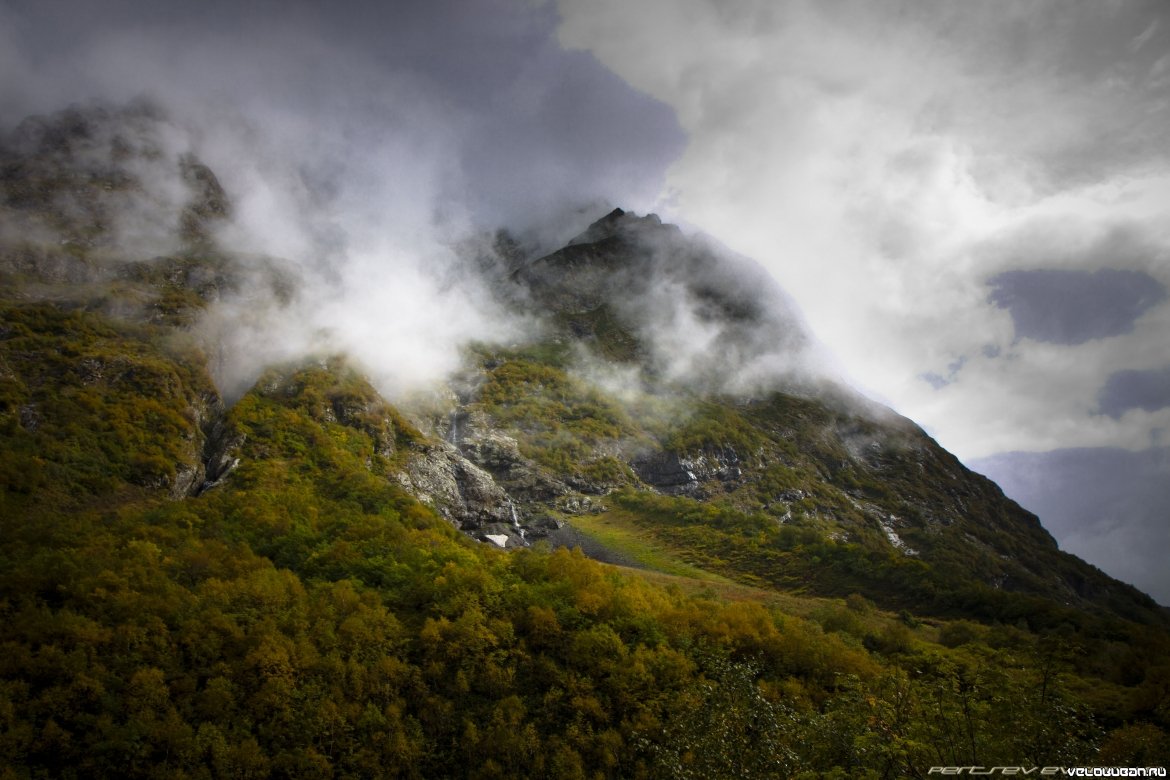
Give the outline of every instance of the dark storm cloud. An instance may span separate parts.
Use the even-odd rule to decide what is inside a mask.
[[[555,42],[556,9],[515,0],[443,0],[439,2],[231,3],[167,4],[41,0],[8,4],[0,13],[0,81],[0,109],[7,124],[29,112],[51,112],[69,103],[103,98],[121,102],[145,93],[165,106],[203,112],[230,107],[275,124],[335,128],[329,148],[289,149],[290,153],[336,154],[348,142],[351,155],[377,155],[378,146],[413,133],[439,143],[448,169],[442,197],[459,201],[481,224],[536,222],[570,203],[616,200],[647,208],[660,190],[665,169],[680,152],[685,139],[670,108],[634,91],[585,52],[566,52]],[[315,162],[320,171],[329,171],[329,163]]]
[[[1170,523],[1166,514],[1170,503],[1170,448],[1157,448],[1136,452],[1112,448],[1079,448],[1040,453],[1005,453],[969,462],[969,466],[995,480],[1009,496],[1037,515],[1065,551],[1076,554],[1121,579],[1138,586],[1164,605],[1170,605],[1170,567],[1166,567],[1166,552],[1170,545]]]
[[[1161,369],[1141,370],[1126,370],[1115,372],[1109,376],[1099,396],[1099,411],[1116,418],[1133,408],[1152,412],[1170,406],[1170,366]]]
[[[205,337],[227,356],[216,378],[228,393],[248,386],[265,364],[318,351],[346,352],[362,363],[383,392],[392,395],[440,380],[459,362],[459,346],[471,338],[513,340],[532,329],[496,304],[454,249],[470,236],[505,225],[522,233],[548,219],[606,199],[649,210],[684,139],[670,108],[631,89],[585,52],[565,52],[555,40],[556,10],[549,5],[516,0],[226,2],[152,3],[145,0],[14,0],[0,4],[0,125],[11,127],[35,112],[51,119],[65,106],[119,106],[145,99],[158,106],[170,161],[190,152],[214,171],[233,206],[231,221],[220,230],[222,245],[250,257],[266,256],[300,280],[301,296],[292,308],[237,302],[204,317]]]
[[[1010,312],[1014,324],[1016,337],[1064,345],[1080,344],[1093,339],[1112,337],[1132,332],[1136,319],[1166,298],[1166,290],[1159,282],[1144,272],[1119,269],[1101,269],[1093,271],[1043,269],[1010,271],[993,276],[988,283],[992,288],[990,301]]]

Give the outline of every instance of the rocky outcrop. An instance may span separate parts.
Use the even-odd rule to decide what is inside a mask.
[[[202,480],[191,492],[198,494],[218,486],[239,464],[241,451],[247,437],[230,425],[224,417],[220,416],[215,419],[206,427],[203,451],[203,469]]]
[[[363,432],[370,436],[373,441],[375,453],[385,458],[391,458],[396,450],[397,428],[384,401],[377,397],[345,392],[334,392],[327,397],[327,405],[322,412],[322,417],[331,422],[336,422]]]
[[[471,461],[492,475],[497,482],[504,486],[510,495],[523,502],[548,502],[569,492],[571,488],[562,481],[550,475],[536,464],[522,455],[516,439],[490,427],[482,412],[463,416],[461,428],[463,432],[457,439],[459,451]]]
[[[558,499],[574,492],[568,485],[522,454],[517,440],[495,428],[480,410],[468,411],[458,403],[467,401],[473,393],[451,394],[457,408],[439,417],[432,430],[442,439],[418,445],[396,478],[403,487],[473,538],[504,548],[528,546],[536,540],[548,538],[565,524],[551,509]]]
[[[409,457],[403,470],[395,475],[398,482],[421,501],[431,506],[454,525],[464,531],[477,531],[487,524],[512,522],[511,499],[489,474],[464,457],[452,444],[440,442],[421,446]]]
[[[230,215],[231,205],[226,194],[214,173],[193,155],[188,153],[180,157],[179,166],[182,179],[189,189],[191,197],[180,213],[180,237],[189,244],[201,244],[210,242],[215,224],[219,221],[224,220]]]
[[[706,493],[705,484],[713,480],[733,484],[739,482],[743,476],[740,456],[733,447],[727,447],[717,450],[707,450],[691,454],[684,454],[668,451],[657,451],[637,457],[629,463],[642,481],[664,493],[675,495],[701,496]]]
[[[569,485],[552,476],[519,453],[519,447],[515,439],[496,430],[484,430],[483,433],[467,437],[460,443],[460,451],[472,461],[488,472],[513,496],[523,502],[548,502],[570,491]]]
[[[471,461],[448,441],[421,446],[408,460],[406,467],[395,475],[397,481],[417,498],[430,506],[459,529],[476,539],[504,548],[528,546],[535,540],[545,538],[563,526],[563,522],[545,512],[522,509],[488,472]],[[493,442],[501,445],[505,453],[511,453],[515,446],[487,436],[477,439],[481,445]]]

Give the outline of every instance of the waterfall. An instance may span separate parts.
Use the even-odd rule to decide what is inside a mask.
[[[517,510],[513,501],[509,499],[508,503],[513,527],[517,530],[521,540],[526,542],[526,533],[519,523]]]
[[[459,414],[457,410],[450,413],[449,420],[449,427],[447,435],[448,442],[454,445],[458,446],[459,430],[458,428]]]

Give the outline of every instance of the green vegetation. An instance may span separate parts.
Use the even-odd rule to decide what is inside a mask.
[[[520,352],[481,353],[487,381],[471,405],[520,442],[521,452],[559,477],[571,476],[597,493],[621,489],[617,502],[642,535],[657,534],[657,544],[673,546],[684,560],[711,558],[704,568],[752,584],[805,588],[831,596],[864,590],[887,608],[924,610],[940,616],[973,615],[981,619],[1013,622],[1022,617],[1037,627],[1066,620],[1052,602],[1072,604],[1074,609],[1164,626],[1167,618],[1150,599],[1063,553],[1034,519],[904,420],[885,425],[815,400],[776,392],[754,401],[631,393],[619,400],[573,374],[564,351],[537,345]],[[656,449],[698,462],[691,503],[652,492],[623,464]],[[694,521],[679,520],[697,511]],[[893,531],[901,547],[891,545]]]
[[[438,777],[510,777],[919,776],[935,763],[1051,763],[1154,760],[1165,749],[1170,681],[1166,634],[1116,622],[1103,627],[1044,602],[1057,625],[943,621],[940,629],[889,613],[860,595],[789,611],[792,597],[761,598],[775,586],[882,593],[902,568],[912,588],[928,564],[829,540],[814,525],[784,526],[732,495],[715,502],[661,496],[629,487],[608,497],[609,513],[581,520],[582,528],[639,553],[642,564],[686,577],[696,588],[603,566],[568,550],[503,552],[469,541],[387,478],[425,438],[340,360],[269,373],[218,422],[240,463],[225,482],[195,497],[171,498],[178,473],[197,462],[218,408],[196,351],[180,348],[168,332],[44,306],[11,306],[5,312],[2,345],[3,544],[0,550],[0,610],[5,628],[0,655],[0,772],[6,777]],[[564,449],[574,468],[625,469],[625,464],[572,449],[642,435],[623,409],[555,368],[512,359],[496,368],[481,400],[519,431],[533,454]],[[694,418],[692,445],[745,446],[742,413],[712,409]],[[808,484],[804,466],[773,466],[753,489],[760,496]]]
[[[127,485],[160,486],[172,483],[178,469],[197,464],[200,433],[197,420],[216,394],[202,367],[202,354],[169,341],[160,348],[149,346],[150,328],[120,324],[81,311],[67,312],[43,305],[3,307],[3,351],[0,355],[0,430],[6,443],[0,455],[0,472],[8,489],[3,506],[21,496],[23,502],[63,501],[116,492]]]
[[[1147,598],[1059,551],[1038,523],[905,421],[873,419],[831,392],[812,398],[777,392],[753,399],[701,396],[661,379],[621,310],[594,295],[636,248],[618,234],[560,256],[566,265],[536,275],[533,302],[547,307],[549,339],[513,348],[471,344],[459,393],[415,406],[417,428],[341,357],[271,368],[228,410],[221,401],[191,328],[211,303],[248,283],[286,302],[293,288],[274,265],[217,249],[211,223],[230,214],[230,202],[210,170],[188,157],[179,166],[193,199],[175,213],[181,252],[140,262],[121,255],[110,209],[142,188],[120,161],[127,154],[162,161],[148,144],[135,152],[119,134],[107,152],[92,148],[91,123],[152,115],[74,109],[48,121],[40,153],[7,156],[0,177],[6,219],[29,228],[0,250],[0,778],[520,778],[925,777],[931,765],[1149,765],[1170,761],[1170,620]],[[549,529],[558,522],[641,568],[609,566],[547,543],[506,551],[471,540],[419,499],[450,486],[496,530]],[[423,432],[439,416],[449,428],[464,418],[467,461]],[[708,302],[746,327],[753,313],[713,292]]]
[[[564,474],[585,473],[602,480],[627,481],[630,477],[628,469],[611,457],[597,456],[597,448],[604,443],[614,444],[635,433],[634,425],[623,408],[596,389],[557,366],[522,357],[515,357],[496,363],[491,369],[477,399],[477,407],[486,409],[501,426],[516,432],[522,453],[555,473]]]
[[[712,449],[732,448],[746,454],[755,453],[766,445],[766,438],[754,427],[731,405],[708,401],[697,403],[680,424],[672,429],[663,442],[665,449],[680,452],[690,452]]]
[[[605,566],[564,548],[503,551],[471,541],[400,487],[394,476],[430,441],[341,358],[271,369],[229,411],[222,408],[203,354],[182,329],[232,280],[231,262],[213,253],[163,258],[70,288],[52,303],[13,297],[0,301],[0,681],[0,778],[67,777],[914,777],[939,764],[1150,764],[1170,756],[1170,638],[1156,609],[1057,552],[1044,532],[979,483],[959,480],[954,460],[913,431],[891,437],[872,423],[814,401],[777,393],[756,401],[633,393],[620,399],[573,373],[573,349],[562,342],[470,350],[484,377],[469,407],[518,441],[521,454],[548,475],[594,496],[598,514],[559,515],[554,503],[531,507],[560,517],[645,570]],[[699,466],[686,495],[664,495],[646,485],[635,467],[639,454],[672,452]],[[596,355],[629,362],[638,351],[607,311],[582,323]],[[881,524],[892,517],[913,556],[891,546]],[[1053,579],[1079,584],[1081,591],[1052,591]]]
[[[573,526],[598,542],[607,549],[615,551],[629,559],[637,566],[666,574],[698,580],[724,583],[732,582],[726,578],[697,567],[686,562],[685,555],[670,547],[664,545],[650,535],[640,532],[637,527],[626,522],[616,513],[611,512],[600,515],[585,515],[573,518]]]
[[[642,348],[637,339],[615,316],[608,305],[603,304],[597,308],[584,312],[570,314],[565,312],[558,313],[554,320],[560,329],[570,334],[586,346],[596,355],[606,360],[622,363],[632,363],[640,357]]]

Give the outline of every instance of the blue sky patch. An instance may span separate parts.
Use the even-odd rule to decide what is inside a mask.
[[[1098,397],[1100,412],[1118,418],[1131,409],[1142,409],[1146,411],[1154,411],[1170,406],[1170,366],[1161,369],[1143,370],[1127,370],[1115,372],[1109,376]]]
[[[1095,339],[1117,336],[1132,332],[1136,320],[1149,309],[1166,299],[1166,290],[1156,279],[1141,271],[1118,269],[1102,269],[1094,271],[1050,270],[1021,270],[1004,272],[991,278],[988,283],[991,288],[990,300],[1011,313],[1017,338],[1029,338],[1037,341],[1068,345],[1080,344]]]

